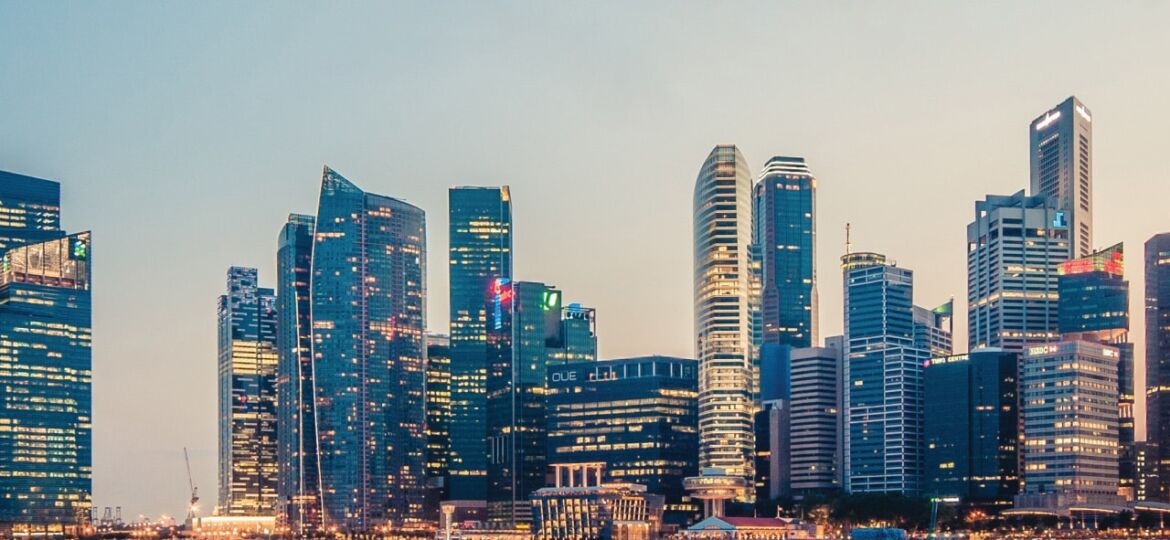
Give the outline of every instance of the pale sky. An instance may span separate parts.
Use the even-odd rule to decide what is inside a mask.
[[[447,187],[460,184],[510,184],[514,200],[516,277],[556,284],[573,300],[598,308],[601,356],[692,353],[691,197],[697,169],[715,143],[738,143],[756,173],[772,154],[805,156],[818,178],[818,243],[822,336],[840,333],[844,223],[852,222],[855,249],[883,252],[915,272],[917,302],[928,307],[956,297],[958,350],[965,346],[965,226],[973,217],[975,200],[989,193],[1010,194],[1028,186],[1027,128],[1031,119],[1074,93],[1094,112],[1095,241],[1100,247],[1124,240],[1129,255],[1134,339],[1143,363],[1142,242],[1170,226],[1170,130],[1170,31],[1170,3],[966,2],[769,3],[607,2],[292,3],[0,2],[0,169],[62,181],[64,227],[94,231],[95,506],[123,506],[124,515],[183,515],[187,493],[182,447],[189,447],[205,509],[214,504],[216,489],[216,300],[230,265],[259,266],[264,285],[273,287],[276,235],[289,212],[314,213],[322,165],[326,163],[368,191],[403,198],[427,210],[429,235],[428,318],[432,331],[447,330]]]

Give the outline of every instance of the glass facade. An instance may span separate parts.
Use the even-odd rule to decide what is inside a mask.
[[[488,372],[486,421],[488,438],[487,473],[488,487],[487,506],[489,523],[509,528],[529,527],[531,523],[530,494],[544,486],[547,460],[546,379],[548,366],[559,363],[557,357],[564,354],[569,338],[564,330],[580,328],[565,324],[568,312],[564,309],[561,291],[542,283],[519,282],[497,277],[486,296]],[[590,344],[593,350],[579,349],[577,353],[596,358],[595,339]]]
[[[276,297],[272,289],[258,287],[258,271],[254,268],[231,267],[227,273],[227,293],[219,297],[218,304],[219,456],[219,490],[218,513],[225,515],[257,516],[274,514],[277,509],[277,419],[276,415],[277,327]]]
[[[752,177],[745,159],[736,146],[720,145],[711,150],[696,179],[693,202],[694,234],[694,322],[696,355],[699,361],[699,396],[700,466],[722,468],[727,475],[740,477],[751,483],[755,477],[754,395],[758,392],[753,334],[754,282],[752,271]],[[754,500],[754,489],[741,494],[746,501]]]
[[[1050,196],[1056,208],[1066,214],[1071,247],[1070,254],[1085,258],[1092,250],[1092,113],[1074,95],[1035,119],[1030,126],[1030,150],[1031,194]]]
[[[84,232],[45,242],[12,247],[0,256],[0,443],[0,534],[10,536],[20,533],[64,532],[78,524],[88,523],[92,489],[92,371],[91,252],[90,233]]]
[[[586,462],[605,463],[607,476],[614,481],[644,485],[648,492],[665,496],[665,522],[684,525],[698,515],[699,505],[688,498],[683,489],[683,478],[699,474],[695,457],[698,451],[697,409],[698,369],[696,360],[659,356],[649,356],[589,362],[580,362],[550,367],[548,371],[548,427],[547,452],[549,465]]]
[[[799,497],[814,494],[828,494],[842,490],[841,472],[842,444],[842,396],[841,385],[843,371],[842,360],[841,337],[826,339],[828,346],[793,349],[791,356],[790,478],[792,495]]]
[[[1153,466],[1159,477],[1170,479],[1170,232],[1152,236],[1145,244],[1145,282],[1146,360],[1147,440],[1155,446],[1156,462]],[[1170,481],[1164,481],[1150,490],[1152,500],[1170,501]]]
[[[450,497],[462,500],[487,500],[486,396],[487,370],[485,295],[495,278],[512,279],[512,224],[510,192],[508,186],[496,187],[454,187],[449,190],[449,259],[451,387],[450,456],[449,461]]]
[[[971,353],[934,358],[927,363],[923,373],[925,406],[924,437],[926,442],[924,495],[945,497],[956,496],[965,504],[979,504],[1001,508],[1010,506],[1019,489],[1018,450],[1019,423],[1017,385],[1018,355],[995,349],[982,349]]]
[[[817,290],[815,266],[816,224],[816,181],[803,158],[776,156],[767,162],[754,189],[754,236],[760,254],[762,342],[798,347],[810,347],[817,342]]]
[[[317,422],[324,525],[328,529],[364,534],[386,526],[408,527],[422,519],[425,448],[424,424],[425,312],[425,219],[423,210],[397,199],[366,193],[328,167],[324,169],[312,259],[311,306]]]
[[[1129,285],[1124,276],[1124,251],[1121,243],[1081,258],[1070,260],[1060,265],[1058,281],[1059,303],[1059,330],[1063,340],[1082,340],[1111,345],[1118,348],[1119,420],[1120,476],[1121,493],[1132,500],[1136,495],[1135,440],[1135,402],[1134,349],[1128,338],[1129,322]]]
[[[277,374],[278,424],[278,494],[283,516],[283,523],[299,534],[310,534],[321,527],[317,442],[312,354],[311,300],[310,296],[311,262],[315,223],[314,216],[291,214],[279,234],[277,257],[277,336],[278,358]]]
[[[60,237],[64,235],[60,228],[60,184],[53,181],[26,176],[0,170],[0,254],[8,249],[22,244],[42,242]]]
[[[923,460],[922,419],[923,412],[922,367],[931,351],[920,347],[915,335],[913,296],[913,275],[910,270],[895,266],[882,255],[871,253],[853,253],[843,256],[845,340],[846,480],[849,492],[870,492],[919,494],[921,486]]]
[[[428,521],[438,522],[441,501],[448,499],[448,463],[450,448],[449,428],[451,411],[451,397],[449,336],[440,334],[428,334],[427,339],[426,390],[425,398],[426,416],[426,483],[427,489],[425,514]]]

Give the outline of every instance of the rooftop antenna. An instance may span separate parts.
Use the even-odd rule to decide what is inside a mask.
[[[845,229],[846,233],[846,237],[845,254],[848,255],[851,253],[851,249],[852,245],[851,240],[851,224],[846,222]]]

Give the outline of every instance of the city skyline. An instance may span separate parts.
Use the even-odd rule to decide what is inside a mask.
[[[91,21],[128,14],[120,5],[101,15],[79,6],[64,18],[81,34],[59,48],[32,50],[30,32],[46,29],[55,9],[3,7],[15,28],[1,39],[0,58],[30,76],[0,82],[10,105],[0,106],[0,122],[17,128],[0,135],[0,168],[62,182],[65,230],[94,229],[102,245],[95,292],[95,504],[139,513],[179,515],[186,498],[181,447],[191,446],[197,483],[206,495],[214,491],[214,297],[222,287],[222,271],[230,265],[258,266],[262,283],[275,284],[275,235],[290,212],[312,212],[321,164],[335,165],[373,192],[406,198],[429,213],[428,331],[446,330],[446,189],[454,184],[511,185],[515,196],[517,279],[547,279],[598,311],[601,358],[663,353],[692,357],[689,284],[690,192],[698,159],[716,143],[739,144],[754,172],[772,155],[804,155],[818,175],[818,260],[821,284],[821,337],[840,333],[837,259],[844,251],[844,223],[853,222],[855,243],[916,270],[916,302],[929,306],[950,296],[965,298],[963,228],[970,219],[971,201],[1028,187],[1027,123],[1072,94],[1094,113],[1094,249],[1124,241],[1135,255],[1147,238],[1168,228],[1156,202],[1165,199],[1170,171],[1156,157],[1168,113],[1155,106],[1170,82],[1124,58],[1170,47],[1152,31],[1157,15],[1122,11],[1106,17],[1051,13],[1025,6],[1004,31],[1039,33],[974,50],[969,29],[940,46],[956,55],[944,65],[914,52],[930,37],[892,37],[899,29],[948,12],[933,6],[886,31],[865,22],[874,12],[851,13],[840,24],[861,34],[855,40],[781,59],[808,74],[811,90],[736,89],[741,102],[725,113],[704,113],[699,104],[728,90],[705,85],[691,63],[720,59],[684,41],[684,26],[711,16],[725,36],[734,19],[701,10],[650,36],[651,48],[618,65],[592,55],[572,70],[534,76],[571,48],[558,40],[552,52],[526,52],[561,29],[581,27],[556,19],[551,30],[527,30],[495,49],[497,56],[528,59],[510,73],[537,81],[495,106],[476,101],[447,110],[443,105],[464,95],[440,83],[483,74],[448,49],[427,56],[433,68],[407,63],[448,94],[422,100],[417,114],[366,88],[361,78],[333,88],[310,83],[307,96],[327,99],[288,123],[269,126],[278,114],[299,110],[290,97],[259,104],[274,83],[300,82],[314,70],[282,64],[232,90],[182,104],[162,98],[176,44],[158,29],[130,34],[163,42],[158,52],[135,52],[144,65],[126,72],[73,49],[90,41],[109,59],[130,51],[131,40],[92,34]],[[1125,41],[1104,52],[1076,42],[1077,60],[1054,60],[1050,69],[995,67],[1004,49],[1037,47],[1062,26],[1098,26],[1093,35],[1127,34]],[[726,59],[727,74],[759,74],[770,55],[797,45],[790,41],[771,49],[757,29],[744,35],[742,59]],[[194,76],[218,80],[243,75],[237,63],[215,68],[217,54],[178,56]],[[1140,265],[1129,265],[1138,379],[1144,381]],[[893,39],[889,56],[868,69],[843,57],[860,51],[865,37]],[[926,84],[929,100],[907,91],[926,76],[875,80],[899,57],[908,72],[937,70]],[[875,92],[829,88],[850,79],[833,70],[806,69],[822,63],[867,80]],[[356,37],[308,57],[317,66],[369,38]],[[137,270],[134,256],[145,245],[158,246],[151,276]],[[67,84],[104,67],[128,80]],[[430,116],[453,138],[410,133]],[[226,47],[240,47],[243,26],[216,33]],[[609,240],[620,230],[656,240],[619,245]],[[635,27],[619,26],[603,34],[629,44]],[[639,320],[638,305],[659,306],[660,320]],[[530,147],[529,163],[504,154],[510,145]],[[390,64],[360,66],[386,83]],[[401,100],[428,89],[410,84],[392,93]],[[285,13],[275,20],[298,30],[309,23]],[[161,25],[159,14],[144,10],[131,19]],[[192,28],[208,30],[215,16],[191,19]],[[799,10],[822,28],[833,17]],[[33,69],[39,63],[61,62],[53,75]],[[990,11],[968,13],[977,23],[990,24]],[[1077,65],[1093,76],[1054,73]],[[577,130],[572,143],[544,140]],[[86,83],[94,86],[88,98],[71,97]],[[153,478],[129,480],[132,465]],[[76,121],[50,110],[63,102]],[[680,73],[654,66],[659,54]],[[384,107],[370,120],[355,111]],[[216,140],[221,128],[242,134]],[[601,82],[581,76],[591,65]],[[346,17],[333,14],[325,22],[340,25]],[[654,277],[629,268],[656,268]],[[343,129],[324,132],[327,119]],[[263,27],[285,41],[294,36]],[[462,116],[482,107],[474,122]],[[493,77],[489,90],[507,88]],[[411,13],[433,23],[435,14]],[[167,332],[143,332],[160,323]]]

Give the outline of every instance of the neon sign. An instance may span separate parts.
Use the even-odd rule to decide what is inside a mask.
[[[513,288],[509,278],[497,278],[492,283],[493,323],[494,329],[498,330],[502,328],[503,320],[504,304],[507,303],[510,310],[514,294]]]

